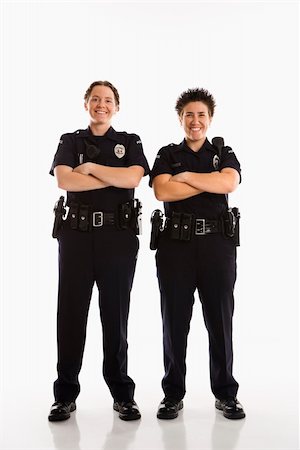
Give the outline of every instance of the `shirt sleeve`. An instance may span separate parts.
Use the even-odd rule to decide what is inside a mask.
[[[143,167],[144,169],[144,176],[148,175],[150,171],[150,169],[146,158],[143,151],[142,141],[138,135],[133,134],[130,138],[129,145],[129,149],[127,161],[128,167],[129,167],[133,165],[138,165]]]
[[[173,170],[171,166],[171,163],[167,157],[166,152],[164,148],[161,148],[158,153],[154,162],[153,167],[150,173],[150,179],[149,183],[150,187],[152,187],[153,179],[157,176],[163,174],[173,174]]]
[[[56,153],[53,160],[51,168],[49,173],[54,176],[54,170],[56,166],[61,165],[65,165],[74,168],[78,165],[78,157],[76,153],[76,149],[75,145],[74,140],[71,135],[65,134],[61,136]]]
[[[219,169],[220,171],[225,168],[232,168],[238,171],[238,172],[240,176],[240,183],[241,181],[241,169],[240,164],[235,154],[231,148],[232,147],[224,147],[222,151],[222,155]]]

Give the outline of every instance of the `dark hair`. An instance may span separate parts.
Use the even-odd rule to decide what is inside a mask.
[[[110,88],[113,92],[116,104],[119,106],[120,102],[119,94],[116,88],[108,81],[96,81],[92,83],[87,90],[84,96],[84,101],[86,102],[88,101],[91,94],[92,90],[95,86],[105,86]]]
[[[181,115],[183,109],[188,103],[193,102],[201,101],[208,107],[209,115],[212,117],[214,113],[215,105],[216,107],[215,101],[212,95],[205,89],[193,88],[183,92],[178,98],[176,104],[175,108],[179,116]]]

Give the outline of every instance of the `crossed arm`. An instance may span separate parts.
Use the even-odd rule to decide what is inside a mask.
[[[232,168],[224,168],[219,172],[203,173],[187,172],[189,171],[183,172],[173,176],[169,174],[164,174],[156,176],[153,181],[153,186],[155,195],[158,200],[169,202],[183,200],[205,192],[220,194],[226,194],[234,191],[238,185],[240,177],[238,171]]]
[[[144,170],[143,167],[136,165],[125,168],[113,167],[105,166],[90,162],[88,162],[78,166],[74,169],[71,167],[64,165],[58,165],[54,170],[58,185],[59,188],[73,192],[87,191],[105,188],[111,186],[121,188],[132,189],[138,186],[139,183],[144,174]]]

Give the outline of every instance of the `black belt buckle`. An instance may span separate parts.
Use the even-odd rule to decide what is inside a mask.
[[[206,227],[205,219],[196,219],[195,224],[195,235],[205,235]]]
[[[103,225],[103,212],[93,212],[92,219],[93,228],[94,227],[102,227]]]

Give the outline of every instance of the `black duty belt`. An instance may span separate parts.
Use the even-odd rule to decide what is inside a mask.
[[[116,226],[116,216],[114,212],[107,212],[97,211],[91,212],[89,205],[79,205],[71,205],[69,211],[67,219],[70,225],[71,229],[74,229],[83,231],[87,231],[93,228],[100,228],[104,226]]]
[[[192,235],[201,236],[214,233],[218,233],[222,231],[222,223],[218,220],[212,220],[204,218],[195,218],[193,214],[177,213],[173,213],[172,218],[166,218],[166,222],[165,227],[169,230],[171,234],[171,238],[181,240],[190,240]]]
[[[136,235],[141,234],[141,226],[142,204],[138,199],[131,199],[124,203],[118,204],[114,212],[100,211],[94,211],[95,206],[92,205],[82,204],[72,202],[69,206],[68,214],[66,219],[64,219],[66,212],[64,204],[64,198],[62,195],[54,208],[55,218],[52,235],[53,237],[57,238],[59,234],[59,231],[64,222],[73,230],[88,232],[94,229],[100,229],[108,226],[113,227],[117,230],[133,230]]]

